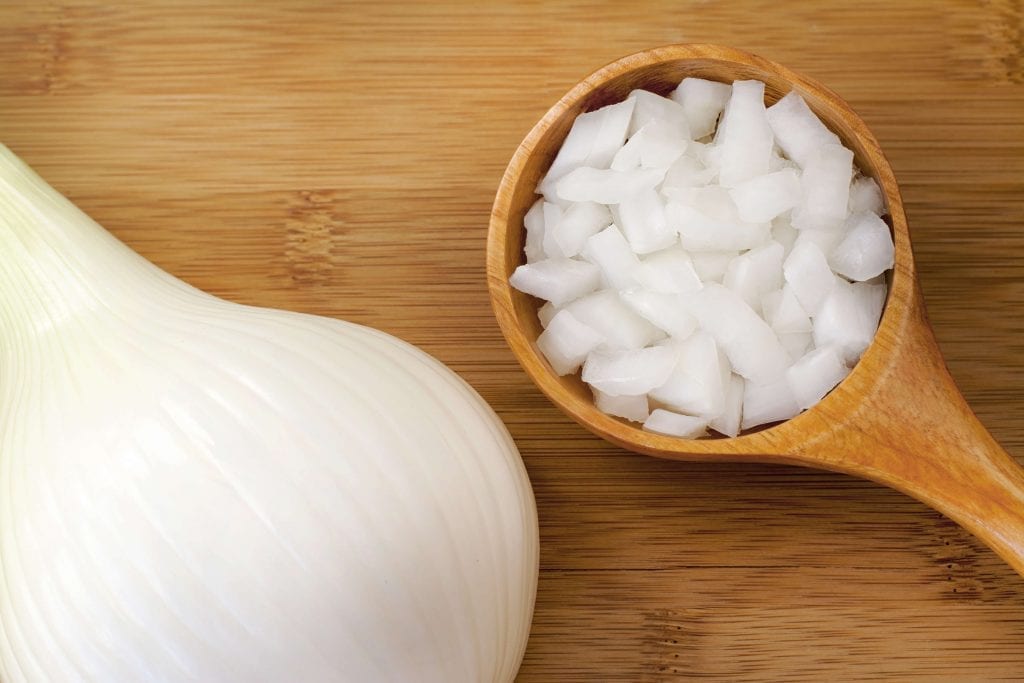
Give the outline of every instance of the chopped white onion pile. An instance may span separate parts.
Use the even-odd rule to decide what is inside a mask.
[[[555,371],[564,376],[581,370],[601,411],[640,423],[650,431],[690,438],[702,437],[708,428],[732,437],[744,429],[787,419],[815,404],[846,376],[873,338],[885,300],[884,273],[893,267],[894,247],[879,185],[854,167],[852,154],[794,91],[766,109],[763,83],[749,80],[726,84],[687,77],[668,98],[637,89],[626,100],[579,116],[537,192],[543,195],[525,216],[527,262],[510,277],[515,288],[549,302],[538,311],[544,330],[536,343]]]

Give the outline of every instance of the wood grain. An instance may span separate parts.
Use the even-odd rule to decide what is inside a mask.
[[[541,579],[533,632],[519,681],[803,680],[1018,680],[1024,676],[1024,582],[994,554],[943,517],[900,494],[854,478],[781,466],[665,462],[628,453],[590,435],[553,408],[518,368],[491,315],[484,274],[485,229],[498,181],[515,147],[538,118],[584,74],[627,53],[671,42],[715,42],[759,53],[825,83],[849,101],[879,139],[900,183],[929,315],[953,376],[983,423],[1018,460],[1023,458],[1024,316],[1024,76],[1020,2],[621,3],[305,2],[0,2],[0,139],[121,238],[158,264],[207,290],[236,300],[343,317],[393,332],[439,356],[476,387],[504,418],[524,455],[537,495],[541,525]]]

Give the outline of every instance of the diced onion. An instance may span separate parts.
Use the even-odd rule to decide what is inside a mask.
[[[846,376],[873,339],[887,292],[879,277],[893,267],[894,247],[880,187],[853,165],[853,154],[794,91],[766,108],[763,82],[742,80],[729,85],[688,77],[667,97],[636,89],[625,101],[580,115],[538,190],[542,196],[526,215],[526,262],[511,278],[514,287],[547,301],[539,313],[546,328],[537,345],[558,375],[581,371],[594,393],[596,406],[608,414],[642,423],[645,430],[686,438],[703,436],[708,428],[732,437],[742,430],[787,419],[817,403]]]

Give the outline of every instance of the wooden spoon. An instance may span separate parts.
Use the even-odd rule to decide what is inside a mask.
[[[675,45],[643,51],[614,62],[584,79],[543,116],[517,149],[502,179],[491,214],[487,252],[488,284],[496,317],[511,349],[528,375],[558,407],[593,433],[630,450],[669,459],[762,462],[802,465],[860,476],[900,490],[948,516],[984,541],[1016,570],[1024,575],[1024,472],[997,443],[972,412],[948,372],[927,319],[918,281],[900,193],[891,167],[867,126],[838,95],[812,80],[772,62],[735,49],[710,45]],[[771,103],[795,89],[822,120],[854,151],[859,169],[877,179],[885,197],[896,249],[887,302],[875,339],[849,376],[817,405],[789,421],[733,438],[686,440],[643,431],[635,424],[604,414],[595,407],[590,391],[577,376],[558,377],[537,349],[535,341],[542,330],[536,312],[541,302],[510,287],[508,277],[523,260],[524,214],[536,199],[535,190],[578,114],[623,100],[636,87],[667,95],[687,75],[726,82],[755,78],[766,83],[766,97]]]

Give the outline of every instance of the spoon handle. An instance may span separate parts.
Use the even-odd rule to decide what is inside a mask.
[[[946,515],[979,538],[1024,576],[1024,470],[993,438],[971,410],[948,372],[921,305],[903,328],[898,342],[885,351],[886,364],[872,377],[850,375],[850,386],[841,385],[837,400],[820,403],[823,413],[814,437],[796,449],[796,456],[811,464],[868,478],[910,495]]]
[[[1019,573],[1024,577],[1024,470],[1005,452],[971,412],[964,420],[963,426],[971,431],[970,441],[948,441],[944,444],[936,443],[936,457],[948,459],[949,469],[944,475],[948,478],[940,484],[920,487],[918,492],[908,491],[966,528],[995,551]],[[952,450],[938,450],[945,447],[963,449],[954,454]]]
[[[1024,577],[1024,471],[990,435],[957,392],[958,401],[950,401],[950,408],[958,411],[941,424],[933,424],[913,435],[894,436],[888,447],[900,460],[900,466],[890,462],[886,471],[879,471],[879,480],[918,499],[953,520],[982,540]]]

